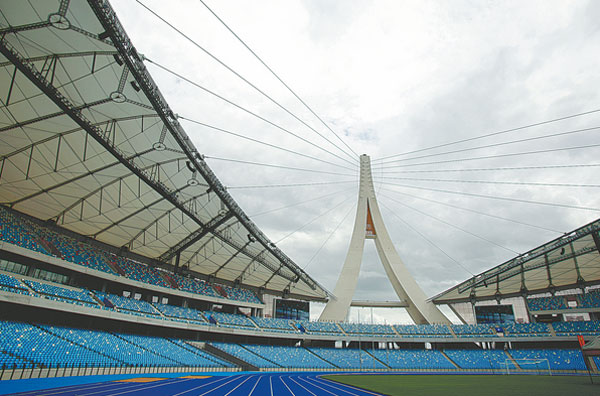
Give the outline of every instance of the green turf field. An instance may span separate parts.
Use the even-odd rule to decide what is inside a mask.
[[[322,378],[335,381],[392,396],[455,396],[518,396],[522,395],[533,396],[541,395],[546,396],[600,396],[600,377],[595,377],[593,386],[588,376],[542,376],[502,375],[327,375]]]

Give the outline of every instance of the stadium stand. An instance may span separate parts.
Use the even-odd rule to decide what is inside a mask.
[[[249,319],[246,316],[219,312],[210,311],[205,313],[210,322],[210,316],[216,321],[219,326],[228,327],[233,327],[256,328],[255,324]]]
[[[348,369],[354,369],[358,370],[365,369],[386,369],[387,367],[369,353],[363,350],[357,349],[315,348],[310,348],[308,349],[321,358],[328,362],[330,362],[339,368]]]
[[[453,331],[457,337],[475,337],[488,336],[496,334],[495,330],[489,325],[480,324],[474,325],[470,325],[450,325]]]
[[[116,336],[146,351],[171,361],[174,365],[181,366],[219,367],[231,367],[231,364],[222,361],[218,361],[217,358],[211,359],[207,359],[204,355],[193,352],[189,349],[184,347],[180,344],[176,343],[164,338],[123,334],[116,334]]]
[[[568,309],[568,305],[564,296],[553,296],[551,297],[529,298],[528,297],[527,302],[530,311],[550,311],[555,310]]]
[[[154,307],[160,311],[163,315],[169,318],[179,319],[196,323],[199,323],[208,325],[209,323],[201,312],[197,310],[189,308],[180,307],[172,305],[157,303],[153,303]]]
[[[596,335],[600,334],[600,321],[577,321],[573,322],[559,322],[551,323],[557,335],[567,335],[565,336],[574,335]]]
[[[500,327],[503,329],[506,335],[514,336],[519,337],[531,337],[550,336],[550,330],[547,324],[543,323],[504,323],[498,327]]]
[[[343,335],[340,329],[337,324],[329,322],[307,321],[299,321],[295,323],[303,327],[307,333],[318,335],[335,335],[333,336]]]
[[[282,367],[265,357],[260,356],[244,347],[240,345],[231,343],[218,343],[214,342],[216,343],[211,343],[211,345],[254,366],[260,368],[280,368]]]
[[[43,367],[50,367],[80,365],[104,365],[111,366],[123,363],[64,338],[55,335],[39,327],[30,324],[14,322],[0,322],[0,347],[4,353],[9,353],[21,360],[12,363],[21,363],[28,362]],[[95,336],[94,341],[99,340]]]
[[[30,293],[28,289],[19,281],[15,278],[9,275],[3,274],[0,273],[0,290],[4,290],[9,292],[29,295]]]
[[[221,297],[214,289],[211,285],[204,281],[193,278],[185,277],[179,274],[172,274],[171,276],[175,281],[179,289],[185,291],[198,294],[214,297]]]
[[[278,332],[284,332],[297,333],[298,331],[293,322],[293,321],[286,319],[256,317],[254,316],[250,319],[257,324],[261,329],[266,330]]]
[[[444,350],[445,354],[462,369],[506,369],[506,361],[510,360],[510,356],[502,350],[485,350],[480,349],[476,350]]]
[[[430,325],[396,325],[394,326],[397,332],[404,337],[415,337],[434,336],[442,338],[447,338],[452,337],[449,327],[447,325],[434,324]]]
[[[157,286],[168,288],[173,288],[201,295],[232,300],[262,304],[261,300],[251,290],[223,285],[212,286],[204,281],[193,278],[188,278],[177,274],[162,272],[150,266],[99,249],[29,220],[15,212],[10,211],[0,205],[0,240],[73,263],[106,273],[123,276],[130,279]],[[173,284],[169,283],[169,278],[173,279]]]
[[[31,222],[22,220],[20,217],[0,206],[0,237],[3,241],[17,245],[30,250],[46,254],[49,254],[47,250],[43,246],[35,237],[34,226]]]
[[[99,306],[95,300],[91,297],[88,291],[80,290],[82,291],[61,287],[46,283],[42,283],[31,280],[24,280],[23,282],[33,289],[37,293],[48,299],[72,303],[80,305],[90,306],[95,308],[99,308]]]
[[[581,295],[577,295],[577,299],[579,307],[584,308],[596,308],[600,307],[600,290],[594,290]]]
[[[441,351],[433,350],[408,350],[386,349],[380,349],[372,351],[368,351],[379,360],[391,368],[404,370],[417,369],[442,370],[456,369],[456,367],[443,355]]]
[[[580,351],[575,349],[532,349],[530,350],[511,350],[510,353],[515,359],[525,359],[534,360],[547,359],[551,369],[554,370],[587,370]],[[534,362],[529,363],[517,362],[520,367],[525,370],[530,369],[542,370],[547,368],[545,362],[534,363]]]
[[[277,365],[291,369],[316,369],[320,370],[327,369],[334,369],[333,365],[306,349],[301,347],[276,346],[254,345],[245,344],[241,346],[265,359],[266,357]]]
[[[116,295],[108,293],[104,293],[99,291],[94,291],[94,293],[98,298],[101,301],[107,306],[114,305],[119,311],[124,310],[128,313],[139,315],[149,314],[155,316],[159,315],[159,312],[149,303],[145,301]]]
[[[374,324],[350,323],[340,323],[341,327],[346,334],[353,334],[376,335],[384,335],[382,334],[394,335],[395,333],[392,326],[388,325]]]

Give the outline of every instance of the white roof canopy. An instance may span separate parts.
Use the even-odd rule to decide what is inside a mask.
[[[326,291],[271,242],[241,210],[192,144],[156,86],[107,1],[62,0],[45,1],[2,1],[0,18],[0,93],[2,105],[0,116],[0,203],[40,219],[54,221],[57,225],[115,247],[124,247],[132,252],[154,260],[184,266],[205,277],[304,298],[322,300],[328,296]]]
[[[506,298],[567,289],[579,288],[600,283],[600,219],[599,219],[495,267],[461,283],[436,296],[431,299],[434,303],[438,304]]]

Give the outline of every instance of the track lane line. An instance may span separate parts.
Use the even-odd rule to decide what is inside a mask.
[[[20,392],[13,395],[17,396],[48,396],[58,394],[63,392],[85,390],[91,388],[103,386],[107,386],[111,385],[116,387],[126,385],[110,381],[105,381],[101,382],[97,382],[85,384],[78,384],[60,387],[55,387],[47,389],[43,389],[39,391],[34,391]]]
[[[382,394],[373,392],[349,385],[343,384],[326,379],[323,379],[319,377],[318,376],[315,380],[315,381],[323,384],[324,385],[329,386],[335,389],[341,390],[343,391],[344,389],[339,387],[339,386],[354,390],[355,391],[377,396],[383,396]],[[334,384],[338,386],[336,386],[332,385]]]
[[[299,379],[316,387],[323,390],[323,391],[339,396],[339,394],[331,392],[328,390],[317,385],[311,381],[307,380],[312,377],[308,377],[304,378],[299,378]],[[336,389],[338,390],[351,395],[356,396],[363,396],[343,389]],[[320,383],[322,382],[314,381],[321,385],[326,386],[328,386],[328,384]],[[330,386],[333,388],[333,386],[329,385]]]
[[[190,389],[184,391],[170,396],[178,396],[201,388],[207,386],[211,384],[217,383],[221,381],[223,381],[227,379],[227,377],[223,377],[209,382],[197,387]]]
[[[147,384],[134,384],[138,387],[133,386],[128,388],[121,392],[115,393],[110,393],[111,396],[115,396],[128,393],[136,392],[144,390],[151,389],[159,387],[183,382],[190,381],[190,379],[186,379],[182,380],[178,378],[175,379],[162,381],[158,384],[154,383],[150,386]],[[87,396],[105,392],[106,390],[97,392],[81,394],[77,396]]]
[[[293,382],[297,384],[299,386],[304,389],[312,395],[315,396],[319,396],[317,395],[298,382],[294,380],[292,376],[290,376],[289,379]],[[300,376],[297,377],[300,378]],[[334,396],[336,396],[335,393]],[[329,393],[331,393],[330,391]]]
[[[242,385],[253,377],[253,375],[252,375],[250,376],[249,376],[243,381],[230,391],[224,395],[222,396],[227,396],[231,394],[231,393],[237,389]]]
[[[258,384],[263,377],[262,376],[258,376],[257,381],[254,385],[254,386],[250,392],[248,396],[252,396],[252,395]]]
[[[293,392],[285,382],[283,379],[283,375],[279,377],[279,378],[288,390],[293,396],[296,396]]]

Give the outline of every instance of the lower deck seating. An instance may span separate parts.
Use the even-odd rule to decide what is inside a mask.
[[[393,369],[429,369],[433,370],[446,369],[455,369],[451,362],[439,351],[433,350],[397,350],[391,349],[389,350],[379,350],[369,351],[369,353],[373,354],[377,359]]]
[[[517,364],[523,369],[531,369],[542,370],[547,369],[548,363],[552,370],[587,370],[581,352],[576,349],[532,349],[530,350],[511,350],[510,354],[517,360]],[[526,358],[529,362],[518,361]]]
[[[228,354],[236,357],[256,367],[261,368],[281,368],[281,366],[272,361],[267,357],[261,356],[240,345],[231,343],[219,343],[215,342],[211,344],[211,345],[223,351]]]
[[[355,349],[316,348],[308,348],[314,353],[326,361],[331,363],[339,368],[360,370],[365,369],[386,369],[387,367],[368,353],[363,350]]]
[[[461,368],[466,369],[506,369],[506,364],[510,364],[510,356],[502,350],[484,350],[479,349],[475,350],[445,350],[444,353],[455,363]]]
[[[34,325],[29,323],[0,321],[0,363],[10,367],[26,368],[33,367],[72,367],[87,366],[92,367],[137,366],[188,367],[232,367],[231,364],[196,348],[180,340],[174,340],[158,337],[143,336],[43,325]]]
[[[306,349],[301,347],[276,346],[254,345],[244,344],[243,347],[260,356],[267,357],[272,361],[282,367],[295,369],[299,368],[306,369],[331,369],[335,368],[333,365],[325,361],[313,353]]]

